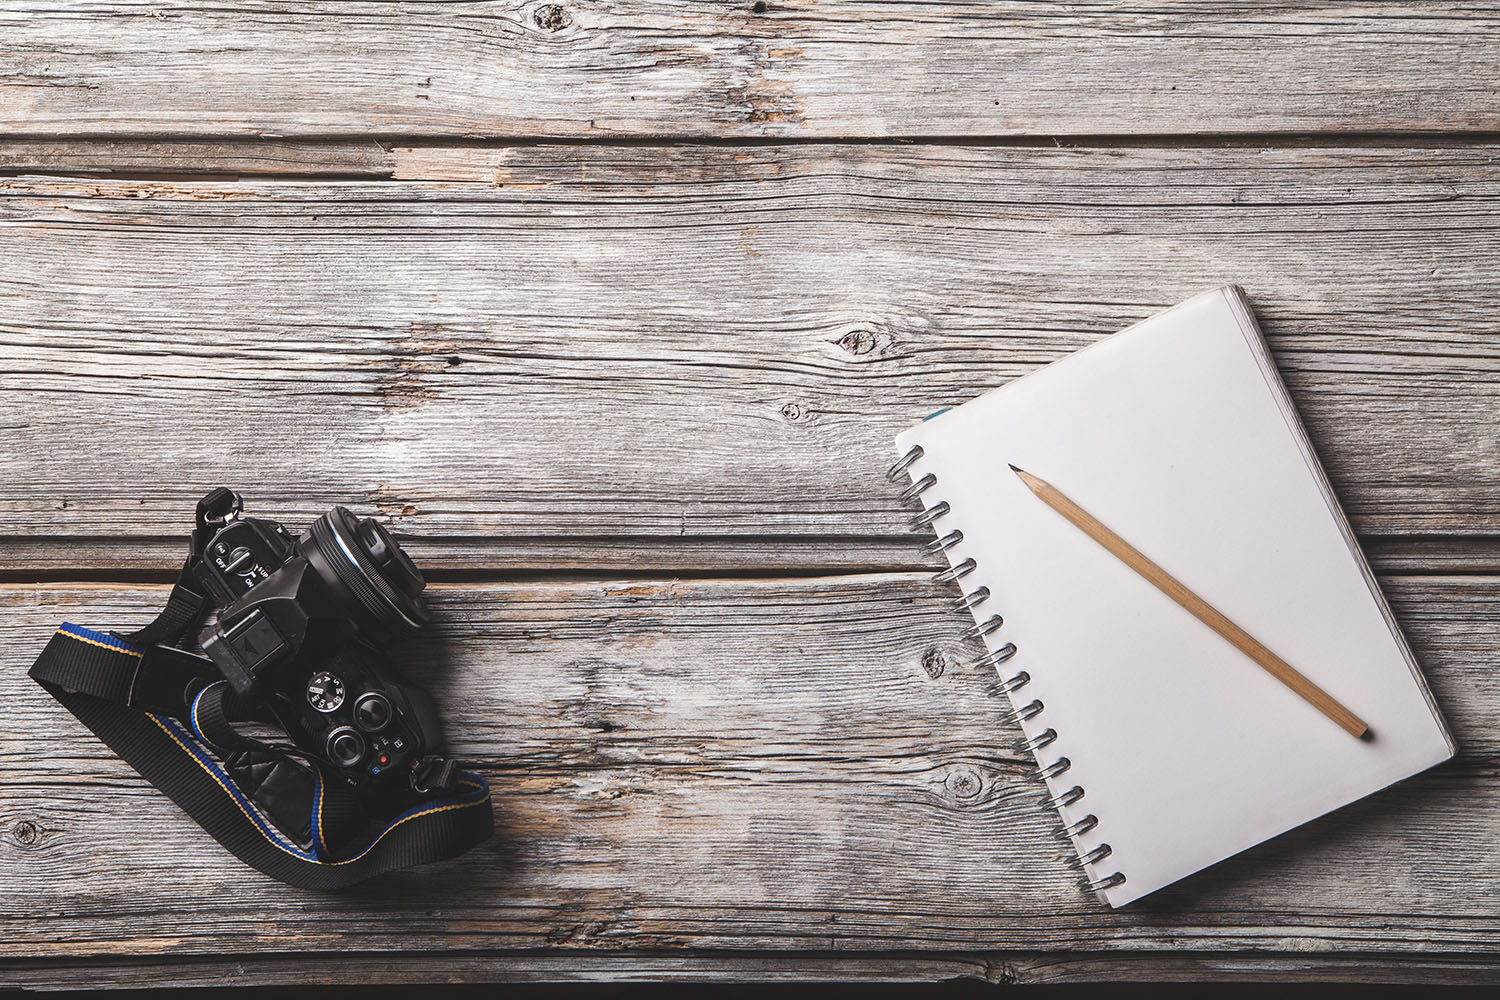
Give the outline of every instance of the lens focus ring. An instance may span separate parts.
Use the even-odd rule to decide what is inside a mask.
[[[419,573],[409,559],[401,559],[398,565],[387,564],[389,573],[406,573],[412,578],[399,588],[386,579],[386,572],[371,560],[359,535],[357,519],[345,508],[336,506],[332,511],[314,521],[309,530],[309,535],[318,553],[336,578],[336,582],[357,604],[372,625],[383,631],[396,635],[411,634],[426,624],[426,614],[417,595],[425,584]]]

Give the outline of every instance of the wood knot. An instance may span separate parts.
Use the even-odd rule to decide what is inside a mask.
[[[992,983],[1004,985],[1016,985],[1021,983],[1021,977],[1017,967],[1008,963],[999,962],[987,965],[985,978]]]
[[[533,17],[534,23],[543,30],[555,32],[571,24],[571,17],[564,8],[556,4],[544,4],[535,11]]]
[[[983,781],[979,774],[971,768],[959,767],[950,772],[945,779],[944,784],[950,794],[956,799],[967,800],[977,797],[983,789]]]
[[[869,330],[861,328],[847,332],[838,342],[839,346],[847,352],[853,355],[860,356],[868,354],[877,347],[877,339],[874,333]]]
[[[906,353],[906,345],[918,342],[930,333],[933,323],[924,315],[906,312],[896,312],[852,317],[845,323],[827,333],[827,343],[836,348],[843,361],[871,364],[897,359]]]
[[[26,847],[35,845],[41,837],[41,831],[38,825],[30,821],[22,821],[17,823],[12,830],[12,836],[19,845]]]
[[[751,7],[752,12],[758,14],[763,14],[767,12],[770,6],[763,0],[756,0]]]
[[[804,423],[812,419],[812,412],[806,407],[794,402],[789,402],[780,407],[779,411],[782,418],[791,423]]]
[[[936,679],[942,676],[946,667],[946,658],[943,652],[937,646],[926,651],[921,659],[922,666],[931,679]]]

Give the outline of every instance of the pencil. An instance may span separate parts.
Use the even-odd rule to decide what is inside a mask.
[[[1366,724],[1326,692],[1247,633],[1046,481],[1010,464],[1011,469],[1035,495],[1136,572],[1356,738],[1364,738],[1369,731]]]

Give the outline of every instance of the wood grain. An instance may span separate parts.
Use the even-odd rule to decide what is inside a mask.
[[[222,953],[213,957],[114,956],[74,962],[0,960],[0,983],[26,989],[159,987],[164,983],[187,987],[258,986],[284,984],[340,986],[368,980],[375,967],[383,984],[627,981],[791,983],[846,982],[908,983],[968,979],[1008,986],[1111,982],[1169,983],[1240,982],[1349,984],[1359,982],[1432,986],[1494,984],[1500,965],[1493,955],[1448,956],[1310,953],[1062,952],[1048,954],[1031,951],[766,953],[744,952],[655,952],[553,949],[522,951],[357,952],[260,954]]]
[[[1500,738],[1490,723],[1500,695],[1493,613],[1500,582],[1491,577],[1411,577],[1383,581],[1463,750],[1460,759],[1287,835],[1123,911],[1105,911],[1073,886],[999,717],[994,677],[964,665],[979,649],[956,638],[963,621],[943,610],[952,594],[905,573],[798,580],[632,581],[434,587],[437,630],[413,658],[442,704],[457,751],[487,771],[495,787],[499,838],[462,861],[401,874],[336,898],[282,887],[236,864],[23,676],[27,662],[60,619],[102,626],[145,620],[166,589],[105,584],[0,586],[0,695],[12,723],[0,732],[0,880],[12,902],[0,911],[0,955],[97,960],[106,956],[207,956],[234,942],[235,953],[401,951],[774,949],[780,951],[985,951],[1386,953],[1430,960],[1495,951],[1500,942],[1500,843],[1495,825]]]
[[[751,2],[260,3],[204,6],[0,3],[0,657],[0,985],[30,987],[568,979],[979,979],[999,983],[1226,979],[1492,984],[1500,974],[1496,596],[1500,585],[1500,344],[1495,335],[1500,19],[1487,5],[1093,5]],[[930,567],[881,473],[896,430],[1225,281],[1247,286],[1293,396],[1458,736],[1460,759],[1114,914],[1075,894],[994,721],[1003,708],[920,569]],[[22,676],[56,621],[141,622],[163,595],[196,494],[222,481],[242,486],[258,510],[302,524],[334,502],[379,511],[431,573],[442,626],[418,652],[462,746],[496,779],[501,836],[467,860],[399,876],[339,898],[288,890],[240,867]]]
[[[334,502],[382,511],[398,532],[454,550],[466,539],[565,539],[583,564],[592,538],[663,552],[681,540],[819,539],[806,565],[827,566],[839,539],[912,539],[883,471],[895,433],[928,413],[1025,373],[1204,288],[1235,280],[1249,289],[1280,367],[1356,529],[1366,536],[1500,536],[1500,343],[1494,338],[1496,148],[1219,150],[812,147],[757,149],[553,147],[397,151],[399,181],[158,181],[16,177],[0,180],[0,523],[10,538],[115,540],[149,539],[158,561],[203,489],[223,481],[243,487],[256,509],[302,524]]]
[[[938,570],[945,567],[922,550],[932,536],[836,536],[605,537],[580,534],[564,536],[406,537],[404,543],[429,580],[448,582],[502,578],[516,580],[598,578],[601,574],[646,577],[719,577],[813,575],[845,572]],[[0,537],[0,582],[99,581],[170,582],[180,569],[185,552],[183,537],[75,538],[48,536]],[[1434,538],[1403,536],[1366,536],[1361,546],[1372,566],[1384,573],[1500,574],[1500,539],[1477,536]]]
[[[650,137],[890,137],[1500,129],[1500,99],[1492,82],[1500,68],[1500,20],[1490,8],[1434,3],[1258,6],[1213,2],[1062,5],[779,0],[706,4],[645,0],[412,4],[240,2],[201,7],[11,2],[0,9],[0,131],[31,136],[323,136],[332,135]]]
[[[0,138],[0,175],[49,174],[119,176],[159,179],[190,176],[232,179],[242,176],[386,178],[393,174],[396,158],[391,148],[375,140],[348,142],[326,142],[265,139],[243,140],[30,139]]]

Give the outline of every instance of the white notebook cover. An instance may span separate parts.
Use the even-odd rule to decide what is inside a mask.
[[[1054,795],[1079,785],[1085,797],[1060,811],[1066,823],[1097,815],[1098,825],[1075,840],[1080,853],[1107,843],[1113,850],[1085,871],[1094,880],[1119,871],[1126,881],[1102,894],[1117,907],[1452,756],[1455,746],[1305,436],[1242,293],[1227,287],[1205,294],[921,424],[898,437],[900,455],[919,444],[925,453],[910,469],[914,481],[931,472],[938,480],[920,499],[952,507],[935,525],[940,536],[959,529],[964,540],[947,552],[953,565],[973,557],[978,569],[960,582],[965,593],[987,586],[992,596],[973,611],[978,621],[1002,614],[1005,625],[984,638],[991,651],[1013,642],[1019,651],[998,669],[1005,678],[1026,670],[1032,680],[1010,696],[1017,707],[1041,700],[1044,711],[1022,724],[1028,737],[1055,728],[1059,738],[1037,754],[1041,765],[1067,756],[1072,767],[1048,783]],[[1045,505],[1007,467],[1012,463],[1047,480],[1369,723],[1370,739],[1355,739]]]

